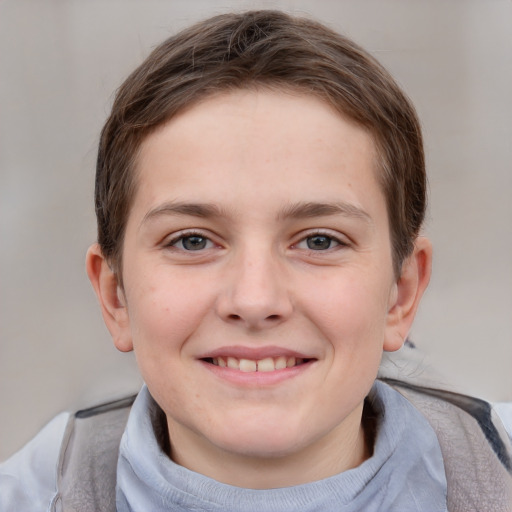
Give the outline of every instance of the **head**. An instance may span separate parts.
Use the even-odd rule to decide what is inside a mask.
[[[122,284],[122,253],[125,227],[137,185],[137,156],[142,143],[149,135],[179,113],[211,95],[239,89],[271,89],[301,92],[322,99],[343,115],[368,131],[375,145],[377,164],[377,176],[386,199],[390,228],[395,273],[398,278],[403,260],[410,254],[424,218],[426,199],[426,176],[421,131],[414,107],[385,69],[365,51],[350,40],[312,20],[293,17],[278,11],[258,11],[239,14],[223,14],[199,23],[170,38],[155,49],[139,68],[128,77],[117,93],[111,113],[102,131],[98,154],[95,199],[98,228],[98,243]]]
[[[361,422],[363,402],[375,379],[383,350],[396,350],[402,345],[429,277],[430,245],[418,236],[424,209],[425,181],[420,131],[412,107],[385,71],[359,47],[318,24],[272,11],[214,17],[162,43],[122,86],[100,139],[96,195],[100,242],[88,252],[87,267],[116,347],[123,351],[134,350],[147,387],[166,415],[173,459],[184,466],[232,485],[263,488],[287,486],[319,479],[360,464],[368,452]]]

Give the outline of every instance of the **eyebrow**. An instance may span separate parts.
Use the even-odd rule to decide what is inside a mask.
[[[346,202],[320,203],[314,202],[302,202],[290,205],[283,209],[277,217],[281,219],[289,219],[287,218],[298,219],[311,218],[325,216],[340,215],[359,219],[371,224],[373,223],[370,215],[360,207]]]
[[[298,202],[284,207],[277,215],[278,220],[316,218],[317,217],[339,215],[350,217],[362,220],[369,224],[373,223],[369,214],[359,207],[350,203],[342,202],[323,203],[317,202]],[[168,215],[189,216],[200,218],[225,218],[229,217],[228,213],[223,209],[212,203],[198,203],[176,202],[171,201],[158,206],[150,210],[141,221],[141,225],[155,218]]]
[[[141,222],[141,225],[154,218],[167,215],[176,215],[191,216],[201,218],[205,218],[226,217],[226,213],[216,205],[208,203],[197,203],[175,202],[167,202],[148,211]]]

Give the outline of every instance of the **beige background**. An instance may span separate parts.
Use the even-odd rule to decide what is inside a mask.
[[[97,135],[108,111],[114,89],[156,43],[193,20],[226,10],[256,7],[279,7],[297,13],[310,13],[357,40],[385,64],[413,98],[424,124],[431,192],[431,207],[426,229],[435,245],[434,277],[412,336],[456,386],[491,400],[512,400],[512,171],[512,2],[508,0],[362,0],[268,1],[264,2],[177,0],[0,0],[0,458],[6,457],[23,444],[58,411],[91,404],[137,389],[140,383],[132,356],[117,353],[111,344],[83,269],[84,253],[95,237],[92,196]]]

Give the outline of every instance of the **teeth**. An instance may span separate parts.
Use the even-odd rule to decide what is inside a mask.
[[[240,359],[239,363],[239,367],[240,371],[245,372],[256,372],[257,370],[257,362],[252,360],[244,359]]]
[[[284,356],[279,356],[275,361],[275,368],[276,370],[283,369],[287,367],[287,358]]]
[[[259,372],[267,372],[274,371],[275,369],[275,364],[273,358],[264,358],[266,359],[258,360],[257,364],[257,368]]]
[[[251,372],[270,372],[287,368],[291,368],[298,365],[303,364],[304,360],[303,358],[288,357],[284,356],[280,356],[275,359],[270,357],[259,360],[242,359],[238,359],[234,357],[218,357],[212,359],[212,363],[217,366],[226,367],[248,373]]]
[[[228,357],[227,360],[227,367],[230,368],[235,369],[239,369],[240,367],[239,365],[239,361],[235,358],[232,357]]]

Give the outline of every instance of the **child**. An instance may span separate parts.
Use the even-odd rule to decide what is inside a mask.
[[[347,39],[314,22],[270,10],[213,17],[163,42],[121,87],[100,138],[96,182],[98,241],[87,253],[87,270],[116,348],[124,352],[134,350],[145,384],[138,396],[54,419],[29,445],[2,466],[1,502],[6,510],[173,510],[270,511],[312,510],[377,511],[512,510],[510,442],[487,403],[436,389],[416,367],[414,350],[405,347],[390,365],[380,365],[383,353],[402,349],[430,274],[432,246],[420,233],[426,202],[426,183],[421,133],[414,109],[389,75],[367,53]]]

